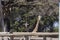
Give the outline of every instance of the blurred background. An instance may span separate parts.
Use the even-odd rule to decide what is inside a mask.
[[[1,7],[0,11],[2,11],[0,14],[0,31],[3,31],[1,30],[8,32],[12,31],[17,32],[32,32],[34,29],[38,31],[36,32],[58,32],[59,28],[58,30],[59,26],[59,7],[58,0],[1,0],[1,5],[0,9]],[[41,17],[38,23],[38,16],[40,16]],[[37,28],[38,27],[37,29],[36,27],[37,23],[38,24]],[[1,13],[2,13],[2,14],[1,15]]]

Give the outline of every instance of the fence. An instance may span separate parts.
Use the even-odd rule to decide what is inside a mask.
[[[46,32],[36,32],[38,33],[34,32],[36,33],[30,32],[15,32],[11,33],[5,32],[7,33],[1,32],[0,33],[0,40],[32,40],[30,39],[38,40],[43,39],[41,40],[46,40],[46,37],[51,37],[50,40],[53,40],[51,38],[53,37],[58,38],[58,34],[60,33],[56,32],[50,32],[52,33]]]

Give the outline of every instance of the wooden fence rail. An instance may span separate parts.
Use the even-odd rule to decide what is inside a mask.
[[[57,39],[59,34],[58,32],[13,32],[13,33],[8,33],[7,31],[6,33],[2,33],[2,32],[0,32],[0,37],[10,37],[10,40],[14,40],[14,37],[22,37],[23,38],[23,36],[26,38],[24,40],[31,40],[29,38],[32,38],[33,39],[34,37],[37,37],[35,39],[40,37],[43,37],[43,40],[46,40],[46,37],[57,37]],[[32,37],[33,37],[33,38]]]

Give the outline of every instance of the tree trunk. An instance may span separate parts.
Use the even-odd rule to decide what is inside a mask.
[[[2,10],[1,0],[0,1],[0,24],[1,30],[0,31],[4,31],[4,22]]]

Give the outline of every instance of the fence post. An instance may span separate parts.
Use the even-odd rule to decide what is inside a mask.
[[[10,40],[13,40],[14,37],[12,36],[10,36]]]
[[[50,40],[52,40],[52,37],[50,37]]]
[[[10,40],[13,40],[14,39],[13,35],[11,37],[10,35]],[[11,29],[10,34],[13,34],[13,29],[12,31]]]
[[[25,36],[25,40],[28,40],[29,39],[27,35]]]
[[[46,36],[43,36],[43,40],[46,40]]]

